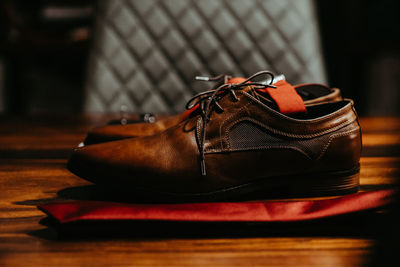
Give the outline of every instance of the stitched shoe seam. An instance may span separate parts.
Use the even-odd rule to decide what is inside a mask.
[[[339,137],[348,136],[355,132],[358,132],[360,128],[358,125],[355,129],[352,129],[345,132],[337,133],[336,133],[331,136],[330,137],[327,143],[328,144],[325,144],[320,154],[316,159],[317,160],[321,159],[326,152],[330,145],[334,139]]]

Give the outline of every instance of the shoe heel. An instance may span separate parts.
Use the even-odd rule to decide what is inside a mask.
[[[357,172],[349,174],[345,172],[339,172],[324,174],[308,176],[303,179],[296,179],[299,183],[293,183],[290,187],[291,191],[295,194],[304,194],[308,196],[325,196],[342,195],[354,193],[359,190],[359,184],[360,174],[358,169]]]

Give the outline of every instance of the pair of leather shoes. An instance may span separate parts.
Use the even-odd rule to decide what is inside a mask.
[[[337,195],[357,192],[359,183],[359,163],[361,147],[361,132],[352,100],[342,99],[339,89],[334,89],[318,84],[306,84],[294,86],[283,80],[276,82],[270,72],[262,71],[246,79],[236,78],[224,81],[217,87],[199,94],[189,101],[186,112],[159,120],[154,123],[143,123],[120,125],[110,125],[93,129],[85,140],[86,146],[74,150],[68,162],[68,169],[75,174],[95,183],[158,197],[208,201],[253,196],[314,196]],[[271,76],[270,82],[257,82],[258,77]]]

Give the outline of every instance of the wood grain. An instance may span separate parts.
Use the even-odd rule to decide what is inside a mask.
[[[89,184],[68,172],[65,168],[67,153],[84,138],[85,133],[90,127],[104,123],[111,118],[93,114],[79,117],[19,119],[0,118],[0,173],[0,266],[187,266],[363,266],[369,259],[375,241],[370,237],[337,233],[303,232],[299,234],[282,233],[271,235],[244,234],[227,236],[210,236],[194,233],[188,236],[171,235],[167,237],[150,235],[131,235],[114,238],[102,237],[81,237],[61,238],[56,231],[39,223],[46,216],[35,208],[37,204],[55,200],[72,199],[80,195]],[[376,154],[361,158],[361,190],[372,190],[391,187],[396,183],[399,176],[400,157],[389,153],[384,149],[375,149]],[[366,130],[364,138],[368,147],[389,147],[398,145],[400,134],[400,119],[391,118],[384,123],[382,118],[362,118],[361,123]],[[100,197],[89,192],[86,197],[91,198]]]

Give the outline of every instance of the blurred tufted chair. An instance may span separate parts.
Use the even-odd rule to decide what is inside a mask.
[[[247,76],[259,70],[268,69],[278,73],[283,73],[291,83],[314,82],[327,82],[321,53],[319,35],[313,0],[165,0],[119,0],[111,1],[101,0],[98,4],[93,46],[90,54],[86,87],[85,111],[120,112],[121,108],[129,112],[175,113],[182,110],[187,100],[194,94],[211,86],[194,80],[195,75],[216,75],[222,73],[228,73],[239,76]]]

